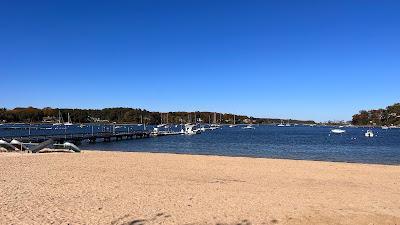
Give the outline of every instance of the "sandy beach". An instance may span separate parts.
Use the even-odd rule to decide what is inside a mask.
[[[400,166],[392,166],[269,159],[211,156],[183,155],[151,153],[131,153],[85,151],[81,153],[60,153],[38,154],[0,153],[0,224],[392,224],[400,224]]]

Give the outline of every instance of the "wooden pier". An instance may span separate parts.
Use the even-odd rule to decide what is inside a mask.
[[[150,137],[150,132],[146,131],[136,131],[132,132],[123,132],[119,133],[105,132],[96,133],[92,134],[84,133],[60,134],[56,135],[35,135],[4,137],[0,137],[0,139],[4,140],[8,142],[12,141],[14,139],[19,141],[23,143],[41,143],[46,141],[50,139],[54,140],[55,143],[61,144],[66,142],[70,142],[78,145],[79,144],[84,141],[88,141],[90,143],[95,143],[98,141],[102,141],[107,142],[133,139],[142,138],[146,138]]]

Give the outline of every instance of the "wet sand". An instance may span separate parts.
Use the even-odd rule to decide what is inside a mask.
[[[81,153],[58,153],[38,154],[0,153],[0,224],[243,224],[400,224],[400,166],[374,165],[252,158],[164,154],[150,153],[130,153],[85,151]]]

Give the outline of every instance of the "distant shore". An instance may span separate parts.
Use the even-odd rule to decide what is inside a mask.
[[[380,165],[257,158],[147,153],[85,151],[79,154],[73,153],[27,154],[13,153],[0,153],[0,224],[59,224],[63,223],[78,224],[319,224],[400,224],[400,197],[399,188],[400,166]]]

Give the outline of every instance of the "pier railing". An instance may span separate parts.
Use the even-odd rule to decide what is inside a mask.
[[[99,139],[101,139],[108,142],[114,140],[118,140],[138,138],[143,138],[150,137],[150,131],[133,131],[131,132],[107,132],[85,133],[80,133],[58,134],[54,134],[34,135],[6,136],[0,137],[0,139],[4,140],[9,142],[14,139],[24,143],[40,143],[50,139],[54,140],[57,143],[71,142],[77,144],[81,143],[83,141],[88,141],[91,143],[95,143]]]

